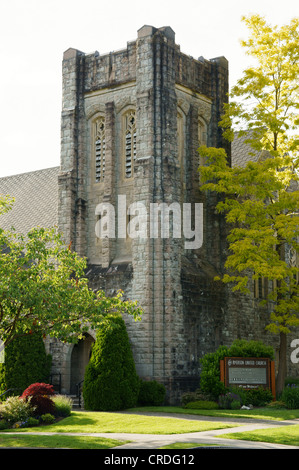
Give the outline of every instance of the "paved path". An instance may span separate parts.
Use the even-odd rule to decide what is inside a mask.
[[[299,424],[299,419],[294,420],[282,421],[243,419],[216,418],[202,416],[158,413],[139,413],[151,415],[175,417],[181,419],[194,419],[202,421],[213,421],[233,424],[237,427],[199,432],[194,432],[181,434],[161,435],[124,433],[60,433],[65,435],[73,435],[75,436],[82,435],[108,438],[127,441],[131,442],[113,449],[158,449],[166,445],[174,443],[193,443],[195,448],[199,444],[205,444],[208,446],[214,445],[218,448],[261,449],[299,449],[299,446],[292,446],[259,442],[253,442],[241,440],[228,439],[217,437],[223,434],[238,432],[250,431],[259,429],[274,428],[282,426],[290,426],[295,424]],[[9,432],[5,432],[5,435],[10,434],[43,435],[53,435],[59,433],[41,432]]]

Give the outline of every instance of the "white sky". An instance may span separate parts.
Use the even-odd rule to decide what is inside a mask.
[[[71,46],[87,53],[97,50],[102,54],[127,47],[126,42],[137,39],[137,30],[145,24],[157,27],[171,26],[176,34],[176,43],[180,45],[181,51],[196,58],[203,56],[207,59],[224,55],[229,60],[231,85],[241,76],[242,70],[250,63],[238,41],[247,37],[247,30],[240,17],[254,12],[266,17],[268,22],[279,25],[289,23],[292,18],[299,16],[299,0],[251,0],[247,2],[240,0],[140,0],[10,0],[0,0],[0,45],[1,62],[0,87],[0,177],[56,166],[60,165],[61,64],[63,52]]]

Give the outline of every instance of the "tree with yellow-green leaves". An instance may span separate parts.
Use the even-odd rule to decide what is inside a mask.
[[[273,308],[268,323],[265,327],[273,333],[280,335],[280,346],[277,385],[278,394],[283,389],[286,372],[287,334],[295,327],[299,327],[299,291],[298,280],[299,276],[298,263],[290,262],[299,255],[299,177],[298,172],[299,158],[299,19],[293,19],[289,25],[271,27],[264,18],[257,15],[242,18],[249,30],[249,39],[241,43],[253,59],[254,65],[244,71],[243,75],[232,89],[230,97],[220,124],[227,139],[232,141],[235,135],[245,135],[245,140],[254,152],[258,152],[261,157],[257,162],[249,161],[245,167],[231,167],[224,149],[201,147],[199,151],[205,163],[200,169],[202,191],[215,191],[222,196],[217,206],[218,211],[224,213],[229,227],[229,254],[226,260],[226,272],[222,278],[222,282],[230,284],[234,290],[249,292],[251,278],[256,279],[266,278],[273,283],[266,302]]]

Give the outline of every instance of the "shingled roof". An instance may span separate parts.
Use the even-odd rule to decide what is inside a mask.
[[[240,136],[236,133],[233,141],[231,145],[231,162],[233,167],[245,167],[249,161],[258,162],[264,152],[258,152],[254,150],[246,140],[248,139],[248,134]]]
[[[0,179],[0,194],[13,196],[15,200],[13,207],[9,212],[0,216],[0,228],[9,229],[13,226],[17,232],[25,234],[33,227],[40,226],[47,228],[57,225],[58,219],[58,179],[59,167],[55,167],[1,178]]]

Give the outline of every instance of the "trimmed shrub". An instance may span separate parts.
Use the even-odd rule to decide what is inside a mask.
[[[224,409],[233,409],[233,406],[237,406],[235,405],[237,404],[233,405],[234,402],[238,402],[240,408],[241,404],[241,399],[239,394],[231,392],[226,392],[228,393],[219,396],[219,408]]]
[[[213,401],[212,398],[213,397],[209,394],[204,393],[199,389],[198,389],[193,392],[184,392],[186,393],[182,394],[181,399],[182,406],[184,406],[188,403],[196,401]]]
[[[0,364],[0,393],[11,388],[18,389],[13,394],[18,395],[31,384],[37,382],[48,381],[51,367],[51,356],[47,355],[42,337],[36,334],[17,337],[9,344],[5,347],[5,363]]]
[[[195,409],[212,410],[217,409],[219,408],[218,404],[214,401],[194,401],[196,402],[191,402],[187,403],[184,407],[186,409]]]
[[[41,421],[46,424],[51,424],[55,422],[55,418],[52,414],[48,413],[41,415]]]
[[[92,349],[92,354],[88,365],[86,369],[83,388],[84,408],[88,410],[101,411],[112,411],[119,410],[135,406],[137,402],[139,391],[139,379],[136,373],[135,366],[128,335],[124,321],[120,315],[112,314],[106,317],[101,324],[97,333],[97,337]]]
[[[239,388],[237,389],[240,396],[242,405],[250,405],[256,406],[258,407],[267,405],[267,404],[273,400],[273,396],[270,390],[259,387],[260,388],[250,390],[246,390]]]
[[[54,396],[55,394],[54,390],[52,385],[43,383],[36,383],[31,385],[25,390],[21,396],[21,398],[28,399],[30,398],[30,403],[35,409],[33,414],[36,416],[40,416],[47,413],[54,414],[55,410],[55,406],[53,401],[50,397]]]
[[[165,385],[161,384],[154,380],[152,381],[146,381],[140,380],[140,387],[138,400],[138,404],[144,406],[157,406],[162,405],[165,399],[166,392]]]

